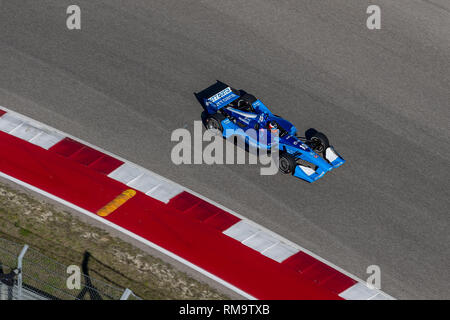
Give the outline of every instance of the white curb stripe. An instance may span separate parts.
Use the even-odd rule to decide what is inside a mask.
[[[35,121],[31,121],[28,119],[17,114],[12,114],[8,111],[7,113],[0,117],[0,130],[48,150],[50,148],[62,140],[64,136],[56,132],[40,128]],[[7,110],[6,108],[3,109]]]
[[[128,163],[125,163],[119,167],[109,174],[108,177],[109,177],[123,183],[127,185],[135,179],[142,175],[144,171],[139,168]]]
[[[222,232],[223,233],[268,257],[280,263],[300,251],[300,250],[288,245],[278,238],[256,226],[251,224],[244,220],[241,220]]]
[[[261,253],[267,250],[272,247],[276,244],[278,243],[278,241],[269,235],[264,233],[265,232],[260,231],[251,237],[242,242],[245,245]]]
[[[279,242],[272,247],[262,252],[262,254],[276,261],[281,263],[282,262],[291,256],[299,252],[300,250],[281,242]]]
[[[149,196],[165,203],[167,203],[174,197],[183,191],[183,188],[176,184],[168,182],[167,180],[163,179],[149,171],[145,169],[126,162],[109,174],[108,177],[123,183],[144,193]]]
[[[23,122],[18,118],[8,113],[0,117],[0,130],[5,132],[8,133],[15,129],[16,127],[20,126]]]
[[[388,296],[384,294],[379,292],[378,290],[369,288],[369,287],[361,283],[356,283],[356,284],[347,289],[339,294],[339,296],[347,300],[391,300]]]
[[[257,227],[250,224],[242,220],[241,220],[230,227],[224,231],[223,232],[224,234],[229,236],[239,241],[240,242],[244,241],[258,232],[259,230]]]

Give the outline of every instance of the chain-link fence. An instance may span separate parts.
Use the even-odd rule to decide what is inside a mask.
[[[67,281],[71,275],[67,266],[56,261],[27,246],[23,246],[14,242],[0,238],[0,300],[89,300],[126,300],[139,299],[131,290],[115,287],[103,281],[90,277],[87,265],[90,254],[85,254],[85,258],[81,267],[75,266],[75,271],[80,269],[79,278],[79,286],[76,280],[74,285]]]

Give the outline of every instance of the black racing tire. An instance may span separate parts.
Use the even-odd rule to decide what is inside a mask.
[[[205,125],[206,129],[211,130],[218,130],[221,132],[223,132],[223,127],[221,122],[225,119],[225,116],[219,113],[214,113],[216,114],[211,114],[206,117],[205,121]]]
[[[322,153],[330,146],[329,141],[326,135],[320,132],[315,132],[309,139],[311,142],[312,140],[313,150],[317,153]]]
[[[288,153],[284,152],[283,152],[279,154],[279,167],[280,171],[284,174],[293,174],[297,165],[296,161],[294,157]]]

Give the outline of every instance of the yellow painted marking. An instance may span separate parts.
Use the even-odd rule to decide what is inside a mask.
[[[116,210],[122,205],[130,199],[135,196],[136,192],[136,191],[132,189],[128,189],[124,191],[114,199],[96,212],[100,216],[105,217],[107,216]]]

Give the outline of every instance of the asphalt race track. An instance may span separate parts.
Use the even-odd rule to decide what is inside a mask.
[[[380,265],[382,290],[400,299],[450,298],[450,238],[449,234],[450,182],[450,4],[447,0],[380,0],[374,1],[352,0],[255,0],[235,1],[117,0],[75,1],[81,8],[82,30],[70,32],[66,27],[66,9],[73,1],[0,0],[0,104],[81,138],[157,172],[236,211],[314,252],[363,279],[367,279],[366,268],[370,265]],[[174,165],[171,161],[171,132],[177,128],[193,128],[193,121],[200,119],[201,108],[193,94],[214,83],[217,79],[255,94],[276,113],[288,118],[302,131],[312,127],[324,132],[347,162],[312,185],[284,175],[260,176],[258,165]],[[366,24],[368,4],[379,4],[382,11],[382,30],[367,30]]]

